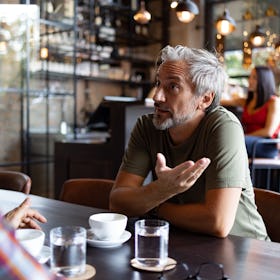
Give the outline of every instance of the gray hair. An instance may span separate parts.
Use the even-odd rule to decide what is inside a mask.
[[[227,79],[227,75],[223,66],[215,55],[206,50],[202,49],[189,48],[184,46],[179,45],[175,47],[167,46],[161,50],[160,56],[158,62],[161,64],[167,61],[178,60],[185,61],[187,67],[186,71],[189,73],[186,73],[189,80],[192,84],[195,90],[195,95],[202,96],[206,93],[213,92],[215,95],[212,103],[207,109],[207,111],[211,111],[211,110],[219,105],[221,96],[223,91],[225,87],[225,83]]]

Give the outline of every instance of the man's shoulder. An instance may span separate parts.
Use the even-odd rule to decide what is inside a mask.
[[[210,120],[212,123],[213,121],[220,122],[227,122],[225,121],[235,122],[239,124],[240,124],[240,122],[236,115],[222,106],[219,106],[217,107],[206,115],[206,119]]]
[[[153,114],[151,113],[149,114],[145,114],[141,116],[137,119],[137,125],[140,126],[148,128],[146,127],[148,127],[152,129],[153,127],[154,129],[153,120]]]

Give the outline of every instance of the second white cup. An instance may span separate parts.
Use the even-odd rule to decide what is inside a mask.
[[[123,233],[124,233],[127,223],[127,216],[123,215],[124,214],[112,213],[97,213],[99,214],[94,214],[89,217],[89,224],[94,235],[100,240],[118,240]]]

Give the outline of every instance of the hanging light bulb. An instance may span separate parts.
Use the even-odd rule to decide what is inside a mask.
[[[254,31],[250,34],[249,38],[253,46],[257,47],[262,46],[265,42],[266,37],[266,33],[263,31],[260,25],[256,25],[256,27],[255,31]]]
[[[178,1],[171,1],[170,6],[172,9],[176,8],[178,5]]]
[[[145,2],[143,1],[140,2],[140,7],[139,11],[135,14],[133,18],[134,18],[135,21],[141,24],[147,24],[151,19],[151,14],[146,10],[145,6]]]
[[[43,46],[40,50],[40,58],[43,59],[43,60],[48,58],[48,48],[44,47]]]
[[[231,17],[229,11],[226,9],[225,8],[223,15],[219,17],[216,21],[216,28],[219,34],[225,36],[233,32],[236,28],[236,24],[235,20]]]
[[[176,9],[176,13],[178,20],[184,23],[188,23],[192,21],[193,20],[195,16],[199,14],[199,10],[196,4],[190,0],[183,0],[179,1],[177,6]]]

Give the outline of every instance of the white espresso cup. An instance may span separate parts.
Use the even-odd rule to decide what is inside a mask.
[[[44,244],[45,238],[45,234],[42,230],[34,229],[17,229],[15,232],[15,236],[16,238],[19,242],[32,256],[37,257],[41,251]]]
[[[124,232],[127,224],[127,216],[123,215],[124,214],[112,213],[97,213],[99,214],[94,214],[89,217],[89,224],[94,235],[100,240],[118,240]]]

